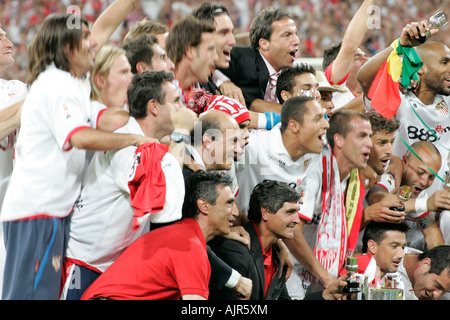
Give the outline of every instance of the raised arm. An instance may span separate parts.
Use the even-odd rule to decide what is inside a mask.
[[[358,73],[357,78],[363,90],[364,95],[367,95],[374,79],[375,79],[376,75],[378,71],[386,61],[393,49],[389,45],[389,47],[380,52],[367,61],[360,69]]]
[[[102,47],[108,41],[110,37],[125,19],[131,11],[132,11],[138,0],[116,0],[104,10],[94,23],[91,33],[92,37],[97,41],[97,45],[96,49],[97,53]]]
[[[385,49],[367,61],[361,68],[358,73],[357,78],[363,89],[365,96],[368,93],[372,83],[378,71],[387,59],[393,50],[394,49],[390,46]],[[405,26],[402,30],[400,38],[400,45],[405,47],[410,46],[410,47],[417,46],[421,44],[418,40],[420,34],[425,35],[426,31],[430,31],[432,36],[440,30],[436,28],[429,30],[428,21],[424,20],[420,22],[413,22]]]
[[[347,28],[342,41],[342,45],[336,58],[333,63],[331,73],[331,82],[337,83],[345,77],[349,70],[350,65],[357,50],[360,46],[368,29],[367,22],[371,14],[371,7],[375,1],[373,0],[365,0],[350,22]]]

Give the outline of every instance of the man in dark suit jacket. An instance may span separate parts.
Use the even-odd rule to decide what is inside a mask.
[[[249,109],[252,103],[255,99],[264,100],[265,91],[270,75],[268,69],[262,56],[259,51],[251,47],[235,46],[231,51],[231,61],[228,69],[220,69],[224,74],[230,78],[230,80],[240,87],[243,92],[247,107]]]
[[[231,60],[229,64],[229,68],[218,69],[242,90],[246,103],[247,109],[257,112],[280,112],[281,108],[281,104],[274,102],[270,102],[265,96],[270,76],[278,72],[283,68],[288,66],[292,66],[296,58],[300,42],[296,25],[289,13],[282,9],[268,8],[260,12],[253,21],[249,31],[251,47],[234,46],[231,52]]]
[[[249,221],[244,228],[249,233],[251,242],[250,250],[243,244],[237,241],[223,238],[218,238],[210,243],[211,248],[223,261],[236,270],[243,276],[251,279],[253,283],[253,289],[249,300],[267,300],[290,299],[285,284],[285,269],[281,267],[276,244],[279,239],[292,238],[295,225],[299,222],[298,212],[300,195],[295,190],[285,183],[271,180],[263,182],[257,185],[252,192],[248,214]],[[234,290],[223,288],[218,291],[210,281],[210,299],[223,300],[239,299]]]

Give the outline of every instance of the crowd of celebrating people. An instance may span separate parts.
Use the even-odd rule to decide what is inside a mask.
[[[395,299],[408,300],[448,299],[450,288],[450,131],[448,107],[450,103],[450,54],[448,29],[432,27],[427,20],[438,8],[438,1],[229,1],[215,2],[139,0],[43,1],[3,1],[0,13],[0,73],[0,140],[0,206],[0,291],[4,300],[303,300],[375,299],[375,290],[357,294],[349,289],[356,273],[358,287],[400,292]],[[322,58],[320,69],[301,61],[304,56]]]

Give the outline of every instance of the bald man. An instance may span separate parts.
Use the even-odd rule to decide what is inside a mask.
[[[187,151],[190,155],[193,163],[200,165],[205,171],[216,170],[230,170],[234,159],[235,151],[238,155],[244,152],[240,145],[240,132],[238,124],[235,119],[228,114],[218,110],[210,110],[200,115],[199,120],[196,124],[191,138],[191,145],[187,145]],[[185,165],[183,173],[189,175],[193,171]]]
[[[437,172],[441,166],[442,159],[438,149],[431,143],[427,141],[418,141],[411,145],[411,150],[409,150],[402,156],[402,164],[403,168],[401,185],[406,185],[411,187],[411,196],[409,200],[405,202],[405,219],[413,222],[408,223],[411,229],[407,234],[408,246],[422,250],[444,244],[442,234],[435,219],[434,212],[443,208],[450,209],[450,193],[443,190],[438,190],[434,192],[429,192],[429,188],[432,184],[436,177],[433,172]],[[396,194],[391,193],[394,188],[393,183],[390,183],[394,180],[390,174],[383,174],[379,182],[372,187],[367,196],[369,204],[377,202],[398,199]]]
[[[237,122],[232,116],[225,112],[214,109],[202,113],[199,117],[199,121],[195,123],[193,131],[190,138],[190,144],[186,145],[186,154],[189,155],[191,162],[183,165],[183,174],[185,181],[197,171],[207,171],[222,170],[226,172],[231,169],[234,161],[235,154],[241,154],[243,151],[243,147],[240,142],[241,133]],[[220,259],[216,255],[208,246],[207,248],[208,256],[212,269],[210,286],[214,287],[217,290],[221,290],[225,287],[234,290],[239,297],[247,299],[250,297],[252,290],[252,281],[242,275]],[[247,244],[248,239],[244,237],[233,238]],[[239,226],[230,233],[231,238],[235,234],[239,233]],[[236,222],[232,224],[236,227]]]
[[[432,143],[438,148],[442,158],[447,159],[450,142],[450,132],[448,107],[450,102],[450,50],[445,44],[428,40],[426,43],[422,44],[418,41],[419,33],[424,33],[429,29],[427,20],[419,22],[413,22],[404,27],[398,40],[400,45],[404,47],[415,47],[418,54],[423,62],[423,66],[418,72],[420,83],[414,81],[406,93],[400,92],[401,102],[396,112],[396,116],[400,121],[400,127],[397,132],[394,147],[394,155],[401,157],[415,141],[428,141]],[[369,60],[360,70],[358,77],[366,97],[377,73],[394,49],[390,46]],[[442,160],[441,167],[436,172],[440,177],[444,177],[444,172],[448,170],[448,164]],[[433,192],[442,188],[441,179],[435,179],[430,191]],[[371,110],[370,101],[365,97],[365,107]],[[431,35],[437,33],[439,29],[431,29]]]
[[[401,102],[396,112],[396,116],[400,121],[400,127],[396,134],[393,155],[402,156],[415,141],[428,141],[434,144],[439,150],[442,159],[448,159],[450,140],[450,121],[448,109],[450,102],[450,50],[446,44],[429,40],[423,44],[418,41],[420,33],[430,32],[432,37],[439,29],[429,27],[427,20],[419,22],[412,22],[403,28],[398,43],[403,46],[413,46],[423,62],[423,66],[418,72],[420,82],[413,82],[410,89],[404,93],[400,92]],[[365,96],[369,92],[372,82],[380,68],[394,49],[389,46],[369,60],[359,71],[358,78],[363,88]],[[449,169],[447,161],[441,161],[441,168],[436,172],[440,179],[434,179],[434,183],[426,191],[431,194],[443,188],[441,180]],[[450,215],[448,210],[439,215],[439,222],[444,237],[450,244]],[[365,107],[371,109],[369,100],[365,98]]]

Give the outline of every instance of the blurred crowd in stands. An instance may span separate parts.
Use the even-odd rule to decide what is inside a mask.
[[[320,58],[325,48],[341,40],[344,34],[346,27],[360,5],[362,1],[358,0],[225,0],[221,1],[203,1],[222,3],[227,7],[233,20],[236,34],[248,32],[251,22],[256,14],[268,6],[287,8],[295,14],[301,41],[300,57],[307,57]],[[45,17],[53,12],[66,12],[70,6],[76,6],[84,17],[93,22],[99,15],[113,0],[0,0],[0,20],[4,28],[15,45],[14,54],[16,62],[13,67],[7,69],[4,78],[24,80],[26,72],[26,54],[27,46],[39,24]],[[377,53],[380,48],[384,48],[394,40],[404,25],[411,21],[419,21],[432,15],[438,8],[449,6],[449,0],[379,0],[373,12],[373,19],[369,22],[373,29],[369,30],[363,48],[369,57]],[[111,41],[118,42],[133,24],[145,17],[164,23],[170,27],[175,21],[188,15],[200,1],[194,0],[138,0],[136,7],[129,15],[123,24],[112,37]],[[435,40],[450,44],[450,32],[446,31],[437,35]]]

